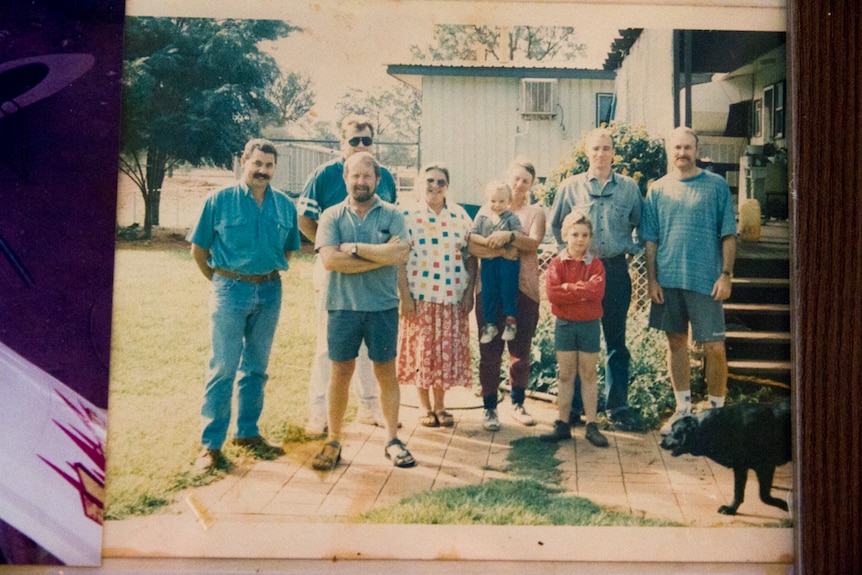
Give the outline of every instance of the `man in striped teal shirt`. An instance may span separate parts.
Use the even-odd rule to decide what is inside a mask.
[[[730,190],[724,178],[696,166],[698,137],[690,128],[681,127],[672,131],[666,143],[668,157],[673,166],[667,175],[653,183],[646,196],[640,236],[644,241],[651,305],[649,326],[667,332],[669,372],[676,398],[677,410],[661,430],[661,434],[668,434],[674,421],[692,412],[688,334],[690,323],[693,340],[703,343],[706,359],[706,379],[711,407],[718,408],[724,405],[728,377],[723,306],[722,302],[730,297],[732,274],[736,253],[736,219]]]

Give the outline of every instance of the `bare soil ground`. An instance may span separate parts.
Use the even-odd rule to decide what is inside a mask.
[[[187,170],[176,171],[172,177],[165,179],[162,191],[159,217],[160,225],[152,229],[152,238],[148,240],[133,240],[117,237],[117,247],[125,249],[168,249],[187,250],[190,246],[184,239],[189,227],[196,217],[205,198],[211,192],[231,184],[235,179],[232,171],[203,168]],[[136,223],[143,229],[144,211],[143,197],[137,185],[125,175],[121,174],[118,181],[117,222],[118,227],[125,228]]]
[[[151,238],[147,240],[125,238],[123,234],[118,234],[116,241],[117,248],[124,249],[153,250],[189,250],[189,243],[184,239],[190,227],[195,220],[207,195],[214,191],[232,184],[236,179],[231,171],[209,168],[177,170],[172,177],[165,179],[162,190],[159,219],[160,225],[153,228]],[[117,228],[126,228],[137,223],[142,234],[144,216],[144,207],[143,198],[137,185],[125,175],[121,173],[118,184]],[[312,252],[312,247],[310,243],[303,241],[302,252]]]

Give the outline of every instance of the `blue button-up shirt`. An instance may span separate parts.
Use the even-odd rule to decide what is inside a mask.
[[[285,253],[300,250],[300,241],[296,209],[287,195],[268,186],[261,207],[257,203],[246,183],[239,182],[235,185],[214,192],[206,199],[197,223],[190,231],[186,239],[202,248],[210,251],[208,265],[245,275],[265,274],[277,270],[287,270],[289,266]]]
[[[559,185],[554,205],[551,225],[555,239],[561,245],[565,244],[562,234],[562,223],[566,216],[576,208],[585,211],[591,220],[593,227],[593,237],[590,249],[593,254],[601,258],[609,258],[624,254],[638,254],[644,250],[634,239],[634,231],[641,224],[642,208],[642,199],[639,188],[632,178],[612,172],[610,178],[603,187],[598,179],[587,172],[568,177]]]

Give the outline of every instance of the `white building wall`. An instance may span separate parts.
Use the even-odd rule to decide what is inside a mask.
[[[556,117],[545,120],[522,120],[519,109],[520,78],[484,78],[428,76],[423,78],[423,107],[420,152],[423,166],[435,160],[447,164],[451,179],[450,198],[457,202],[478,205],[482,204],[483,188],[490,180],[504,177],[506,169],[513,159],[520,157],[534,163],[539,177],[548,177],[560,164],[583,133],[595,127],[596,93],[612,93],[613,80],[559,80],[560,109]]]
[[[647,29],[642,32],[618,71],[616,93],[617,99],[616,120],[632,124],[644,124],[651,137],[664,137],[674,128],[673,109],[673,31],[669,29]]]

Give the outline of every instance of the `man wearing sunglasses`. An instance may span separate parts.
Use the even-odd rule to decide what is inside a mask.
[[[332,206],[342,203],[348,195],[344,177],[344,166],[346,159],[358,152],[372,152],[374,136],[374,125],[366,116],[350,115],[341,122],[341,157],[319,166],[310,176],[298,201],[299,229],[310,241],[315,242],[319,218],[323,211]],[[330,380],[331,365],[327,347],[327,323],[328,319],[326,306],[328,275],[319,257],[315,263],[313,279],[315,291],[315,303],[318,315],[317,341],[309,383],[309,419],[306,427],[310,434],[323,434],[327,427],[327,391]],[[359,404],[357,422],[384,427],[383,415],[380,407],[378,387],[371,362],[368,357],[367,347],[363,343],[356,362],[356,371],[352,380],[354,392]],[[381,199],[391,203],[396,202],[396,185],[393,177],[389,171],[381,167],[380,180],[375,191]]]

